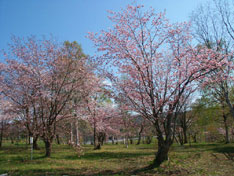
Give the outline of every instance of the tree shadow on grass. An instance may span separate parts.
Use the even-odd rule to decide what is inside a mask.
[[[18,170],[10,170],[4,169],[6,170],[0,170],[0,174],[3,173],[7,173],[12,176],[25,175],[42,176],[60,176],[64,175],[71,176],[87,176],[87,174],[85,174],[88,170],[88,168],[76,169],[72,168],[60,169],[45,169],[41,168],[43,169],[36,169]]]
[[[24,175],[43,176],[85,176],[113,176],[111,175],[120,176],[130,176],[130,175],[143,173],[143,170],[136,172],[132,170],[123,170],[119,171],[107,170],[97,171],[87,168],[89,167],[83,167],[85,168],[78,169],[70,168],[62,169],[56,168],[58,169],[42,169],[44,168],[39,169],[21,170],[6,170],[8,169],[1,170],[0,168],[0,174],[6,173],[12,176]],[[150,171],[146,172],[149,173],[150,173]],[[151,172],[152,174],[152,169]]]
[[[229,146],[222,146],[224,147],[214,148],[211,150],[218,153],[234,153],[234,145],[233,147]]]
[[[193,152],[198,153],[196,152],[212,151],[218,150],[222,148],[227,148],[224,145],[226,144],[222,144],[216,143],[214,144],[194,144],[190,146],[189,145],[183,146],[173,146],[171,150],[175,152]]]
[[[130,158],[134,158],[144,156],[148,156],[154,154],[152,153],[148,153],[144,152],[138,153],[120,152],[100,152],[96,153],[95,152],[91,153],[86,153],[79,158],[75,155],[68,155],[64,157],[64,159],[73,160],[79,159],[92,160],[109,159],[117,159]]]

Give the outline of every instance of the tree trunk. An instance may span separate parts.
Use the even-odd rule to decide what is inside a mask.
[[[37,145],[38,136],[35,136],[33,139],[33,149],[35,150],[39,150],[38,143]]]
[[[232,116],[234,120],[234,108],[231,103],[229,97],[228,91],[226,91],[224,92],[225,98],[225,100],[229,108],[230,113]]]
[[[186,126],[183,128],[184,144],[188,143],[188,140],[187,140],[187,127]],[[185,124],[186,125],[186,124]]]
[[[3,120],[1,126],[0,139],[0,149],[2,147],[3,133],[4,129],[3,131]]]
[[[178,131],[178,136],[180,145],[183,146],[184,142],[184,135],[180,133],[182,132]]]
[[[93,135],[94,141],[93,146],[94,144],[94,148],[95,150],[97,146],[96,141],[96,124],[94,123]]]
[[[139,135],[138,138],[137,144],[135,145],[139,145],[141,142],[141,135]]]
[[[58,145],[60,145],[60,141],[59,136],[60,135],[56,134],[56,140]]]
[[[126,147],[127,149],[128,147],[128,134],[126,137],[126,143],[125,141]]]
[[[197,135],[195,134],[193,135],[192,136],[194,144],[195,143],[197,143]]]
[[[80,146],[79,133],[78,120],[77,118],[76,120],[76,124],[75,122],[76,128],[76,146]]]
[[[143,131],[143,127],[144,127],[142,124],[139,132],[138,135],[138,141],[136,145],[139,145],[141,142],[141,135]]]
[[[223,115],[224,119],[225,133],[225,142],[226,144],[230,142],[229,139],[229,134],[228,129],[229,131],[227,121],[227,116],[224,115],[224,117]]]
[[[147,136],[146,138],[146,142],[147,144],[151,144],[152,140],[153,137],[151,136]]]
[[[70,128],[71,126],[70,131],[70,144],[73,144],[73,123],[70,123]]]
[[[160,141],[158,145],[158,150],[156,154],[156,156],[154,160],[152,165],[149,167],[154,168],[159,167],[164,161],[168,160],[168,154],[170,146],[169,141],[168,143],[164,142],[164,144],[160,144]]]
[[[159,126],[158,122],[154,124],[156,125],[155,126],[157,134],[158,146],[158,150],[155,156],[155,158],[153,162],[149,167],[151,168],[155,168],[160,166],[165,160],[168,160],[168,154],[170,147],[173,143],[174,138],[173,140],[174,133],[171,128],[171,124],[170,121],[172,118],[171,114],[170,116],[169,114],[168,117],[167,128],[165,132],[165,137]]]
[[[51,144],[52,142],[48,140],[46,140],[45,142],[44,140],[46,152],[45,157],[50,157],[51,155],[51,146],[52,148]]]
[[[28,133],[28,137],[27,135],[28,139],[28,145],[30,145],[30,136],[32,135],[29,131]]]

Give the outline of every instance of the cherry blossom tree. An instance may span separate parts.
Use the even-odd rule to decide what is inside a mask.
[[[7,129],[6,129],[10,118],[9,117],[6,113],[5,115],[4,109],[5,105],[9,105],[5,102],[3,101],[5,100],[0,99],[0,149],[2,146],[4,133],[5,133]]]
[[[114,107],[111,101],[108,97],[109,92],[106,90],[102,88],[102,84],[96,84],[96,88],[90,95],[86,102],[85,106],[88,107],[84,110],[86,110],[85,115],[86,113],[86,119],[90,124],[93,129],[94,149],[101,149],[101,143],[102,145],[104,140],[107,136],[108,135],[117,133],[118,129],[115,129],[115,118],[119,117],[118,116],[118,113]]]
[[[77,105],[73,101],[78,95],[82,96],[82,91],[86,89],[84,82],[89,79],[90,72],[86,63],[86,57],[83,57],[83,52],[78,59],[76,54],[63,45],[60,45],[51,39],[46,39],[38,40],[34,37],[30,37],[26,39],[14,37],[9,54],[5,54],[5,63],[1,70],[2,81],[1,88],[1,92],[11,104],[15,113],[20,115],[31,136],[35,138],[39,136],[42,138],[45,144],[46,152],[46,156],[50,158],[51,152],[51,145],[56,133],[57,122],[65,118],[69,118],[74,115],[73,112]]]
[[[88,35],[102,55],[96,59],[103,63],[105,73],[112,82],[115,91],[121,92],[130,102],[133,109],[143,117],[150,121],[154,126],[156,132],[158,143],[158,150],[153,163],[150,168],[159,166],[163,161],[167,160],[170,147],[173,142],[176,121],[182,98],[186,92],[196,90],[196,81],[203,79],[206,74],[211,72],[224,65],[227,64],[226,56],[211,49],[204,47],[192,47],[191,43],[190,26],[187,22],[172,24],[166,19],[165,13],[155,13],[153,9],[147,11],[143,11],[141,6],[134,6],[128,5],[127,8],[119,12],[112,12],[109,18],[114,24],[113,28],[106,31],[102,31],[100,35],[91,33]],[[121,79],[124,75],[126,79]]]

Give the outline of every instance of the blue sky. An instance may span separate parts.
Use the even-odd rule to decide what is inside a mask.
[[[68,40],[71,41],[76,41],[81,44],[86,54],[92,55],[95,50],[91,42],[86,38],[87,32],[97,32],[102,29],[106,29],[112,25],[107,17],[107,10],[111,10],[118,11],[123,8],[128,4],[132,2],[132,0],[0,0],[0,49],[7,49],[7,45],[10,41],[11,35],[15,35],[21,37],[32,35],[40,36],[44,35],[48,36],[51,34],[60,41]],[[176,22],[188,20],[189,14],[201,3],[205,0],[137,0],[137,3],[145,5],[145,8],[152,6],[157,12],[166,10],[167,16],[171,21]]]

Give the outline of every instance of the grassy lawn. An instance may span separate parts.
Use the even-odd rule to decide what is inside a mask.
[[[33,160],[30,160],[30,147],[24,144],[15,145],[13,144],[4,144],[3,148],[0,151],[0,174],[7,173],[10,175],[27,175],[32,176],[55,175],[65,175],[63,176],[78,175],[90,176],[97,175],[112,175],[116,176],[123,175],[199,175],[205,175],[230,176],[234,174],[234,162],[227,159],[223,153],[234,153],[234,144],[221,144],[215,143],[207,144],[192,144],[191,148],[189,145],[181,146],[174,144],[170,152],[168,161],[164,162],[160,168],[148,171],[143,171],[143,168],[150,164],[154,157],[154,154],[156,150],[155,144],[143,144],[138,146],[134,145],[130,145],[128,149],[121,145],[104,145],[101,150],[93,150],[91,145],[83,146],[84,154],[79,158],[77,154],[70,146],[53,144],[52,158],[44,158],[44,151],[43,144],[40,143],[41,150],[34,151]]]

